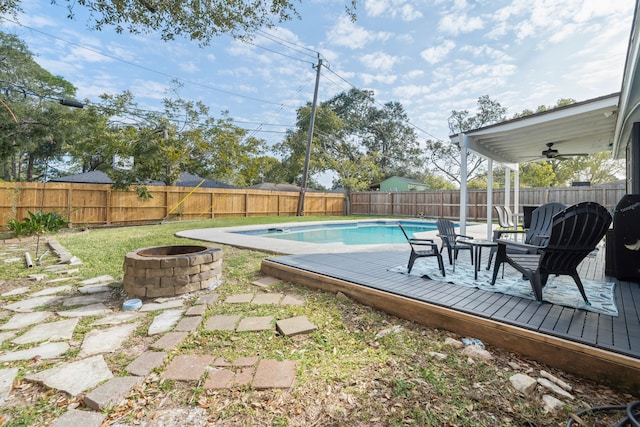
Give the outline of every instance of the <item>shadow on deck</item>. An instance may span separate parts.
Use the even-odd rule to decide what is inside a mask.
[[[640,283],[620,281],[608,276],[607,280],[616,282],[615,297],[619,315],[615,317],[546,303],[540,304],[530,300],[391,272],[387,268],[407,264],[408,252],[386,252],[361,252],[355,253],[290,255],[265,259],[260,267],[263,273],[283,280],[334,293],[341,292],[357,301],[399,317],[431,327],[445,329],[463,336],[475,337],[490,345],[521,354],[548,365],[636,395],[640,394]],[[579,271],[582,277],[598,280],[604,280],[604,250],[596,257],[584,262]]]

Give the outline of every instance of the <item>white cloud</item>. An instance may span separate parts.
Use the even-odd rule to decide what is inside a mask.
[[[182,60],[179,64],[179,69],[190,74],[198,72],[200,69],[197,64],[191,61],[186,61],[182,62]]]
[[[415,8],[413,4],[409,1],[403,0],[367,0],[365,3],[365,9],[369,17],[378,17],[383,16],[393,18],[400,17],[401,20],[408,22],[421,18],[423,15],[421,11]]]
[[[328,43],[336,46],[354,49],[362,48],[372,41],[385,41],[391,39],[392,33],[382,31],[376,32],[372,31],[368,31],[362,27],[355,24],[347,16],[341,16],[337,23],[327,32],[327,39]]]
[[[447,14],[441,18],[438,24],[438,30],[446,34],[454,35],[469,33],[484,28],[484,22],[482,18],[478,17],[469,17],[464,14]]]
[[[399,60],[400,58],[389,55],[382,51],[378,51],[373,53],[364,55],[359,58],[361,63],[369,69],[376,70],[380,72],[388,72],[392,70],[394,66]]]
[[[440,45],[428,48],[420,52],[420,56],[426,61],[431,64],[435,64],[441,61],[455,48],[456,44],[451,40],[444,40]]]
[[[393,84],[397,79],[398,75],[380,74],[376,74],[360,73],[359,76],[362,80],[365,85],[369,85],[373,83],[388,84]]]

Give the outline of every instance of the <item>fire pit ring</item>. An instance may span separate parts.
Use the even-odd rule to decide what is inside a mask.
[[[128,296],[148,297],[149,298],[174,296],[207,288],[221,279],[223,254],[221,248],[195,245],[177,245],[145,248],[132,251],[126,254],[123,267],[124,273],[123,288]]]

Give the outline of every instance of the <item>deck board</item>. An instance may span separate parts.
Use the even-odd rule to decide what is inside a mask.
[[[607,375],[620,369],[621,364],[630,363],[620,372],[619,382],[630,376],[639,378],[632,386],[640,390],[640,284],[607,277],[607,281],[615,281],[614,294],[619,313],[617,317],[556,305],[546,302],[539,304],[535,301],[405,274],[389,271],[391,267],[407,264],[407,254],[396,251],[385,252],[290,255],[265,259],[269,265],[268,269],[272,274],[281,268],[289,274],[292,267],[302,275],[309,274],[313,281],[321,281],[322,277],[365,289],[374,289],[379,300],[379,292],[438,307],[445,311],[435,311],[433,315],[437,317],[445,327],[449,322],[440,318],[450,311],[460,313],[461,318],[452,322],[464,331],[474,327],[463,317],[469,315],[505,326],[485,329],[494,341],[508,343],[514,341],[514,334],[526,335],[528,331],[550,337],[547,341],[543,337],[540,344],[530,344],[529,353],[549,341],[560,340],[560,346],[566,346],[566,355],[553,344],[551,352],[558,353],[547,357],[546,364],[556,356],[563,368],[570,367],[577,358],[581,359],[585,351],[590,354],[605,351],[623,358],[612,363]],[[581,277],[596,280],[604,280],[604,257],[602,253],[592,257],[579,270]],[[601,357],[597,355],[595,363],[600,370]],[[432,262],[432,258],[415,261]],[[403,309],[399,309],[398,315],[404,316]],[[505,334],[503,339],[499,335],[503,329]],[[520,328],[514,332],[511,327]],[[469,261],[463,258],[461,262]]]
[[[581,343],[605,348],[640,359],[640,285],[634,282],[616,281],[615,295],[620,315],[616,317],[545,303],[541,304],[525,299],[456,285],[388,271],[390,267],[406,264],[407,256],[401,252],[363,252],[343,254],[316,254],[294,255],[271,258],[276,262],[402,296],[473,314]],[[600,255],[584,263],[580,270],[582,276],[593,279],[602,275],[604,266]],[[486,256],[482,263],[486,266]]]

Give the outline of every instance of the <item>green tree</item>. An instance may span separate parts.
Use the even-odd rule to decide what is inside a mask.
[[[64,124],[71,113],[69,108],[61,105],[57,100],[72,97],[76,93],[73,85],[62,78],[51,74],[36,63],[31,53],[20,39],[13,35],[0,32],[0,79],[2,107],[0,111],[0,168],[3,179],[18,181],[40,179],[50,161],[61,156],[63,145],[71,130]]]
[[[184,37],[198,42],[202,45],[208,45],[214,37],[221,34],[230,34],[236,36],[249,34],[262,27],[267,27],[299,17],[292,1],[286,0],[218,0],[186,2],[180,2],[156,0],[138,0],[134,1],[120,0],[103,1],[99,0],[53,0],[52,3],[62,3],[66,5],[69,19],[74,19],[79,11],[87,12],[88,26],[96,30],[113,29],[118,33],[128,32],[136,34],[158,32],[163,40],[172,40],[178,37]],[[6,14],[16,17],[20,11],[21,0],[3,0],[0,4],[0,15]],[[354,21],[357,0],[351,0],[346,6],[346,11]]]
[[[442,174],[452,181],[460,184],[463,178],[468,182],[487,173],[484,167],[484,159],[467,150],[467,177],[461,177],[460,147],[452,144],[437,140],[427,140],[426,143],[428,156],[431,164]],[[490,99],[489,95],[483,95],[477,99],[477,112],[473,115],[467,110],[453,110],[448,120],[449,127],[452,134],[458,134],[462,132],[494,124],[505,120],[506,108],[496,101]]]

